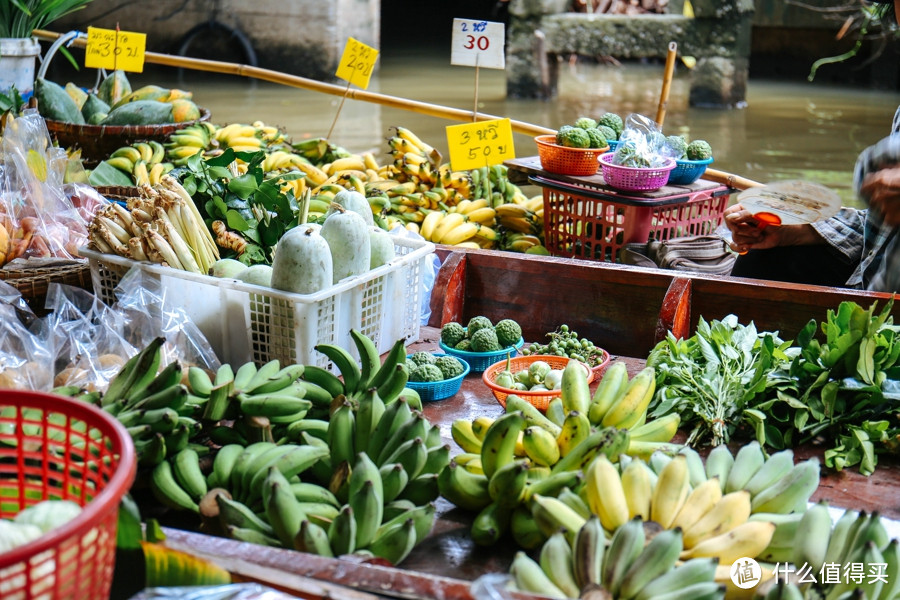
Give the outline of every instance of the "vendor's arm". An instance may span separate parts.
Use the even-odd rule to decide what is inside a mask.
[[[732,234],[731,248],[738,252],[745,252],[749,250],[766,249],[780,246],[825,244],[826,240],[822,238],[812,226],[805,224],[799,225],[771,226],[760,228],[757,221],[750,212],[744,209],[739,203],[726,209],[724,213],[724,222]]]

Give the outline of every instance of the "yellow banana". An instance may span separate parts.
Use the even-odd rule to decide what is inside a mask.
[[[431,241],[437,243],[442,243],[443,237],[458,226],[465,222],[465,216],[458,213],[447,213],[442,219],[440,223],[436,228],[432,236]],[[461,238],[459,241],[463,241]]]
[[[133,145],[139,152],[141,156],[141,160],[146,162],[150,162],[153,154],[153,149],[148,143],[144,142],[137,142]]]
[[[495,207],[496,214],[501,218],[506,217],[528,219],[532,213],[531,211],[524,206],[512,203],[506,203]]]
[[[705,481],[693,489],[679,512],[672,523],[672,527],[679,527],[684,531],[688,531],[697,521],[711,510],[722,498],[721,487],[717,479],[713,478]]]
[[[453,245],[456,247],[468,249],[483,249],[483,246],[476,242],[470,240],[467,240]]]
[[[349,157],[339,158],[332,162],[326,172],[330,175],[346,170],[360,171],[364,173],[366,169],[366,166],[363,157],[354,155]]]
[[[585,492],[587,496],[587,501],[592,513],[596,514],[607,531],[614,531],[629,520],[629,509],[621,478],[618,471],[605,455],[601,453],[590,464],[587,469],[585,481]]]
[[[420,229],[420,234],[427,240],[432,241],[436,227],[442,220],[445,214],[440,211],[433,211],[427,215],[421,224]]]
[[[126,157],[130,162],[134,163],[142,159],[141,152],[137,148],[130,146],[126,146],[116,149],[110,156],[111,158]]]
[[[745,489],[726,494],[708,511],[684,532],[684,548],[691,548],[705,540],[727,532],[747,521],[750,515],[751,508],[750,495]]]
[[[630,381],[623,396],[607,411],[603,418],[602,423],[603,427],[614,426],[620,429],[633,427],[646,412],[655,390],[655,370],[651,367],[646,367]]]
[[[469,211],[463,214],[467,214],[469,220],[480,223],[487,226],[495,224],[496,213],[494,209],[489,207],[485,207]]]
[[[163,163],[156,163],[150,170],[148,174],[148,183],[152,186],[159,184],[165,168]]]
[[[471,205],[474,201],[468,199],[464,199],[451,208],[449,212],[456,212],[465,214],[468,210],[469,205]]]
[[[245,146],[249,147],[260,148],[264,145],[260,138],[253,136],[245,136],[235,135],[237,136],[230,137],[225,140],[227,145],[233,148],[239,146]]]
[[[146,184],[149,185],[149,175],[146,164],[142,159],[135,164],[134,169],[132,173],[136,183],[136,185],[141,186]]]
[[[684,455],[677,455],[661,470],[651,501],[651,519],[667,529],[671,527],[672,522],[682,507],[690,491],[688,466]]]
[[[416,233],[420,233],[420,227],[418,223],[414,222],[409,222],[405,224],[405,228],[409,231]]]
[[[125,156],[109,157],[104,162],[118,169],[127,173],[133,173],[136,162],[131,160]]]
[[[499,238],[499,234],[492,228],[486,225],[477,222],[478,228],[476,235],[479,238],[488,242],[496,242]]]
[[[299,170],[306,174],[306,177],[312,186],[318,186],[323,185],[328,178],[327,174],[319,168],[298,156],[293,161],[294,166]]]
[[[725,533],[705,540],[680,554],[682,559],[701,557],[718,557],[721,564],[728,565],[743,557],[755,557],[762,553],[769,544],[776,527],[774,523],[767,521],[748,521]]]
[[[449,231],[440,235],[439,239],[433,240],[436,242],[451,245],[458,244],[468,240],[478,233],[479,227],[477,224],[469,222],[463,222]],[[439,236],[435,235],[436,239]]]
[[[645,520],[650,520],[650,509],[653,490],[653,483],[649,466],[641,460],[637,459],[629,462],[621,475],[621,485],[626,498],[628,509],[628,518],[632,519],[638,516]]]
[[[664,416],[647,422],[630,430],[630,440],[636,441],[659,442],[669,442],[675,435],[680,422],[680,416],[676,413],[670,413]]]
[[[475,200],[469,200],[465,207],[457,211],[466,214],[470,215],[471,219],[471,213],[482,209],[489,208],[489,200],[482,198]],[[459,204],[463,204],[462,202]]]
[[[362,156],[364,165],[367,170],[371,169],[377,173],[380,167],[373,153],[371,152],[366,152],[362,154]]]

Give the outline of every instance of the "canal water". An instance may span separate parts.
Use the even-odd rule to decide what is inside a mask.
[[[858,151],[886,136],[900,99],[897,93],[856,89],[819,83],[752,80],[748,84],[746,107],[739,109],[693,108],[688,103],[691,72],[679,62],[673,77],[663,127],[665,134],[684,134],[690,139],[705,139],[713,146],[714,168],[761,182],[801,179],[822,183],[836,190],[846,205],[859,205],[851,192],[852,172]],[[560,65],[559,94],[553,100],[506,99],[504,71],[472,68],[449,65],[449,52],[385,51],[379,58],[379,70],[370,82],[369,91],[471,111],[477,99],[479,112],[554,128],[584,116],[597,116],[610,110],[624,117],[633,112],[656,118],[664,71],[662,63],[599,64],[580,61]],[[331,140],[353,152],[372,151],[386,161],[391,126],[404,125],[447,155],[446,127],[457,122],[350,99],[341,104],[341,97],[233,76],[207,74],[155,66],[153,72],[132,78],[137,85],[148,82],[191,89],[198,104],[210,110],[215,123],[262,121],[281,127],[296,140],[327,135],[333,127]],[[516,157],[536,155],[536,147],[532,137],[515,134]]]

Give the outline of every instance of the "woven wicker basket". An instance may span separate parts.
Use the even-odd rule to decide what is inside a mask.
[[[162,142],[170,135],[200,121],[209,121],[210,113],[207,109],[201,108],[201,117],[197,120],[178,123],[143,125],[105,125],[77,124],[45,119],[51,137],[61,146],[70,149],[80,148],[82,161],[87,165],[92,166],[107,158],[117,149],[139,141],[156,140]]]
[[[85,260],[71,265],[18,269],[0,268],[0,280],[16,288],[35,313],[43,313],[48,288],[51,283],[58,283],[78,287],[93,293],[93,288],[89,263]]]

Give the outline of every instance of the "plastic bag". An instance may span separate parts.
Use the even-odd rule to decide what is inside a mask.
[[[155,337],[162,336],[166,339],[163,349],[162,367],[176,359],[183,367],[196,366],[215,372],[221,364],[203,333],[181,308],[167,299],[168,292],[159,279],[146,273],[138,267],[132,267],[121,279],[115,290],[117,301],[113,308],[122,314],[128,325],[127,339],[138,348],[145,348]]]
[[[613,158],[613,163],[622,166],[644,168],[658,168],[666,165],[670,159],[675,158],[675,151],[667,142],[665,136],[656,122],[643,115],[632,113],[626,117],[623,130]]]
[[[421,275],[421,289],[422,293],[420,309],[420,325],[427,326],[430,319],[431,311],[430,307],[431,295],[437,273],[440,268],[441,264],[440,260],[436,254],[431,254],[426,259],[422,268]],[[423,241],[427,241],[424,237],[397,224],[389,233],[398,237]]]
[[[105,305],[93,295],[81,288],[53,283],[49,287],[45,307],[51,311],[46,318],[47,326],[46,344],[53,356],[53,387],[74,385],[90,391],[106,389],[110,380],[117,374],[128,358],[139,350],[126,339],[127,322],[125,316]]]
[[[217,586],[158,587],[154,588],[147,588],[133,596],[129,600],[166,600],[170,599],[185,600],[295,600],[296,597],[256,583],[243,583]]]
[[[7,124],[0,146],[0,154],[3,158],[3,169],[0,183],[0,237],[9,237],[8,254],[0,254],[0,265],[19,257],[50,257],[78,259],[77,249],[87,244],[88,220],[73,204],[64,189],[64,177],[68,160],[64,149],[53,146],[44,119],[33,108]]]
[[[0,389],[14,389],[46,391],[52,388],[53,358],[50,351],[42,338],[41,329],[26,326],[19,320],[15,306],[3,303],[0,306]]]
[[[512,578],[509,574],[501,573],[488,573],[477,578],[472,584],[470,590],[472,596],[477,600],[511,600],[514,596],[509,592],[512,585]]]

